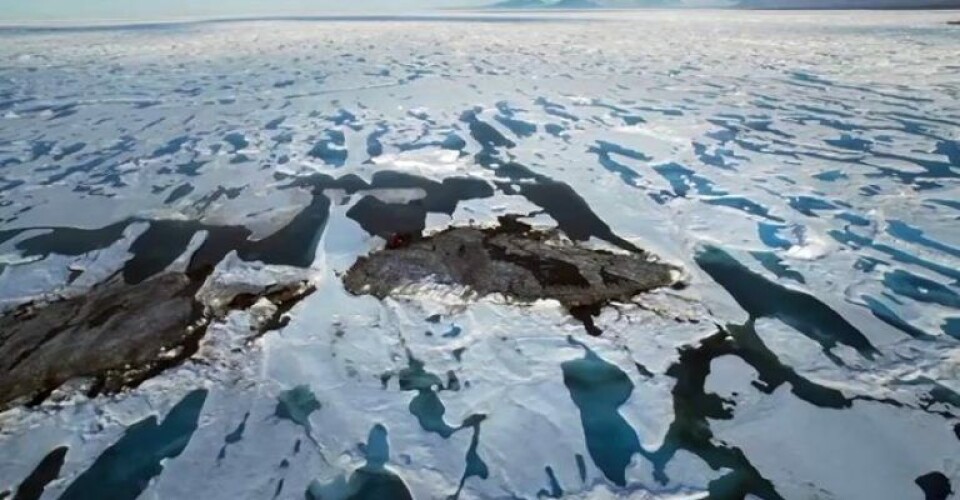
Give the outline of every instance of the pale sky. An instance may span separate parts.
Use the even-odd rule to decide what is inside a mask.
[[[488,0],[0,0],[0,21],[47,20],[143,20],[200,17],[265,16],[290,14],[303,15],[339,12],[372,14],[408,12],[473,5],[477,6],[492,3]]]
[[[290,16],[302,16],[338,13],[375,15],[420,12],[448,8],[478,7],[493,4],[498,0],[0,0],[0,24],[30,21],[55,21],[78,22],[103,20],[110,21],[139,21],[205,18]],[[802,8],[833,8],[843,6],[850,8],[882,8],[911,6],[921,8],[933,6],[960,8],[960,0],[677,0],[678,5],[707,7],[727,5],[740,2],[744,5],[764,8],[781,7],[787,4]],[[658,0],[596,0],[606,6],[627,6],[648,3],[657,4]]]

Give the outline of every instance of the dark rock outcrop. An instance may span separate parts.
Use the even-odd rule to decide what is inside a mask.
[[[0,411],[20,402],[40,403],[53,391],[71,379],[84,378],[93,381],[87,391],[90,395],[118,391],[126,387],[135,386],[168,368],[178,365],[196,352],[210,322],[222,317],[223,311],[213,311],[195,297],[208,274],[163,273],[136,284],[126,283],[119,273],[80,296],[45,302],[34,302],[23,305],[0,316]],[[248,309],[262,298],[272,302],[271,316],[260,320],[258,329],[273,329],[285,325],[282,316],[294,304],[313,290],[308,284],[301,282],[280,285],[256,292],[236,295],[227,309]]]
[[[592,324],[591,317],[597,314],[602,306],[613,301],[628,301],[637,294],[676,283],[678,271],[675,267],[659,262],[644,253],[618,253],[587,248],[562,239],[552,232],[536,230],[512,218],[504,217],[496,228],[454,227],[425,238],[409,238],[409,243],[390,247],[359,259],[342,278],[347,290],[354,294],[370,294],[380,298],[399,292],[408,286],[428,283],[466,288],[480,295],[499,294],[524,302],[531,302],[540,299],[555,299],[584,322],[592,334],[600,333]]]

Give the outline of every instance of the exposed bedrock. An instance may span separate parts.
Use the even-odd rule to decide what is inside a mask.
[[[196,352],[210,322],[220,319],[230,310],[251,310],[251,322],[257,333],[284,326],[283,316],[294,304],[313,290],[306,281],[295,281],[256,289],[239,287],[230,291],[225,304],[214,307],[202,300],[201,287],[209,275],[205,274],[167,272],[135,284],[126,283],[121,272],[79,296],[46,302],[34,302],[23,305],[0,316],[0,411],[18,403],[39,403],[53,391],[71,379],[80,378],[92,381],[87,391],[91,396],[103,392],[114,392],[138,384],[164,370],[181,363]]]
[[[382,299],[413,285],[434,284],[466,288],[480,295],[500,294],[526,303],[541,299],[555,299],[583,322],[590,334],[600,334],[591,320],[604,305],[617,301],[628,301],[640,293],[676,284],[680,273],[677,268],[656,260],[646,253],[620,253],[588,248],[562,239],[553,232],[535,230],[511,217],[501,217],[499,226],[492,228],[454,227],[424,238],[398,235],[387,248],[358,259],[342,278],[347,290],[356,295],[369,294]]]

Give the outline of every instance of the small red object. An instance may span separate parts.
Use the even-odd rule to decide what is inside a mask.
[[[411,243],[412,239],[411,235],[406,233],[394,233],[388,238],[387,243],[387,249],[395,249],[405,247]]]

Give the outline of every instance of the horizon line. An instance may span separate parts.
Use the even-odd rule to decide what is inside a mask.
[[[490,6],[454,7],[383,14],[340,12],[305,14],[294,14],[260,15],[167,17],[155,19],[139,18],[48,19],[0,20],[0,32],[85,31],[134,29],[167,29],[181,26],[251,22],[301,22],[318,21],[341,22],[384,21],[427,22],[540,22],[544,21],[565,22],[589,20],[598,21],[604,18],[580,19],[561,14],[581,14],[629,11],[633,12],[652,11],[701,11],[788,13],[805,12],[875,12],[884,11],[907,12],[935,12],[960,11],[960,7],[941,7],[919,8],[906,7],[880,8],[792,8],[788,7],[762,8],[729,6],[609,7],[563,9],[551,8],[497,8]]]

